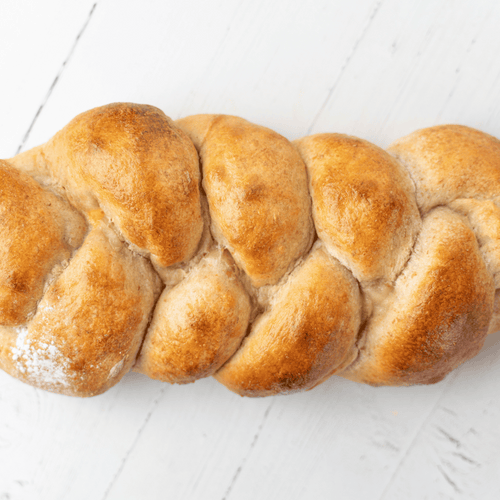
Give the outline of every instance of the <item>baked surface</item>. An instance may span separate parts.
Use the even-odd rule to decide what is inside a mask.
[[[83,112],[45,144],[0,163],[0,367],[18,379],[46,390],[76,396],[90,396],[104,392],[131,369],[170,383],[187,383],[211,375],[239,395],[263,396],[311,389],[334,374],[373,385],[402,385],[434,383],[479,352],[488,333],[500,328],[500,194],[500,142],[490,135],[459,125],[430,127],[400,139],[385,151],[362,139],[336,134],[319,134],[291,142],[275,132],[231,115],[195,115],[175,122],[153,106],[119,103]]]

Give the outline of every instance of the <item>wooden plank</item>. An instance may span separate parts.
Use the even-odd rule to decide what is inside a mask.
[[[199,113],[214,112],[236,114],[273,128],[291,138],[303,135],[324,99],[332,80],[336,79],[353,47],[378,5],[377,0],[366,0],[350,7],[325,0],[313,2],[269,0],[234,2],[223,0],[213,3],[190,0],[182,3],[182,7],[157,1],[123,3],[115,0],[99,5],[78,50],[78,63],[71,67],[41,116],[30,137],[29,147],[44,142],[78,113],[102,104],[118,101],[142,102],[158,106],[173,118]]]
[[[439,2],[399,2],[395,0],[385,0],[381,6],[374,23],[368,30],[356,55],[350,62],[341,81],[331,90],[321,115],[311,128],[312,133],[333,130],[363,137],[384,147],[394,140],[420,128],[442,123],[460,123],[479,128],[500,137],[500,102],[496,97],[500,71],[497,61],[500,44],[497,27],[500,20],[500,4],[496,2],[443,1]]]
[[[142,376],[129,376],[127,384],[118,385],[103,396],[85,400],[56,395],[34,389],[2,374],[0,378],[0,406],[1,410],[0,429],[0,497],[11,498],[99,498],[103,487],[115,473],[123,456],[127,451],[148,414],[156,408],[156,401],[168,387],[150,380],[146,385],[141,384]],[[71,496],[73,490],[77,491],[76,496]],[[87,474],[89,466],[93,474]]]
[[[243,400],[228,397],[221,413],[208,400],[202,409],[197,409],[198,404],[191,401],[188,410],[200,415],[182,420],[172,415],[178,411],[166,403],[153,416],[106,499],[122,499],[129,492],[135,497],[146,485],[150,498],[194,498],[243,499],[268,498],[289,499],[347,497],[372,499],[389,477],[403,447],[411,440],[414,429],[419,427],[424,417],[421,410],[438,399],[444,388],[422,387],[409,390],[403,388],[377,389],[334,378],[309,393],[258,400]],[[168,442],[169,446],[158,452],[158,442]],[[205,431],[209,436],[203,440],[199,435]],[[166,430],[174,424],[177,432]],[[157,459],[150,460],[152,453]]]
[[[477,498],[492,499],[500,497],[500,483],[498,479],[500,435],[498,424],[500,417],[500,388],[498,382],[500,375],[500,341],[485,349],[475,358],[460,368],[432,413],[426,421],[404,456],[380,499],[386,500],[404,498],[412,499],[431,498]]]
[[[77,44],[77,38],[87,23],[94,4],[94,0],[74,1],[52,0],[48,2],[34,2],[27,0],[2,2],[0,18],[0,58],[2,65],[2,76],[0,84],[0,158],[7,158],[14,155],[21,145],[36,115],[67,66],[70,62]]]

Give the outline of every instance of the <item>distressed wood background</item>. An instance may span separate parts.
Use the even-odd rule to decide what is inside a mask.
[[[417,128],[443,123],[463,123],[500,137],[500,3],[495,0],[364,0],[360,1],[304,0],[143,0],[137,1],[111,0],[2,0],[0,7],[0,157],[6,158],[45,141],[79,112],[109,102],[130,101],[157,105],[173,118],[196,113],[217,112],[235,114],[272,128],[291,139],[315,132],[332,131],[358,135],[383,147]],[[481,354],[435,386],[404,388],[372,388],[334,377],[308,394],[262,399],[242,399],[209,378],[187,386],[169,386],[132,373],[108,393],[92,399],[78,400],[39,391],[0,373],[0,500],[43,499],[233,499],[500,499],[500,336],[490,335]]]

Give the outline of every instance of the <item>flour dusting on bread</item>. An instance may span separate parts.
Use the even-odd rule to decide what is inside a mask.
[[[12,348],[12,359],[16,362],[16,366],[19,372],[23,374],[26,378],[35,380],[37,385],[48,387],[68,386],[69,383],[67,371],[70,365],[68,360],[63,356],[53,340],[49,343],[40,341],[36,342],[29,338],[28,334],[29,332],[27,326],[14,329],[18,332],[16,346]]]

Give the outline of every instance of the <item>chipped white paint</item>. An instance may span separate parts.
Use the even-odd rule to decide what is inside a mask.
[[[192,113],[221,112],[236,114],[272,128],[292,139],[310,132],[335,131],[358,135],[382,146],[419,127],[448,122],[466,123],[500,137],[500,101],[497,94],[500,77],[500,4],[493,0],[361,0],[353,3],[324,0],[188,1],[183,2],[102,0],[74,2],[51,0],[40,2],[3,1],[0,22],[0,49],[2,53],[2,78],[0,82],[0,151],[4,157],[14,154],[25,138],[24,149],[45,141],[79,111],[117,100],[155,104],[174,118]],[[500,342],[499,334],[491,336],[481,354],[436,386],[374,389],[334,377],[309,393],[266,399],[242,399],[210,379],[186,386],[168,386],[131,372],[119,384],[103,396],[80,400],[38,391],[0,372],[0,499],[225,499],[229,500],[262,499],[500,499]]]

